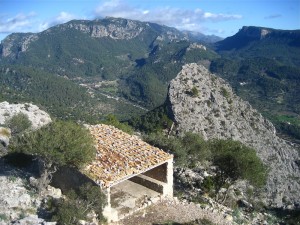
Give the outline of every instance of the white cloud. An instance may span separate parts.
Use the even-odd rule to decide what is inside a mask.
[[[33,12],[29,12],[31,13],[25,14],[21,13],[16,15],[12,17],[8,17],[8,15],[1,15],[0,18],[0,33],[23,32],[22,31],[26,30],[30,30],[32,28],[32,24],[33,18],[37,15]]]
[[[64,23],[76,18],[76,16],[67,12],[61,11],[57,16],[50,19],[39,24],[39,31],[42,31],[52,26],[56,26],[55,25]]]
[[[230,20],[235,20],[243,18],[241,15],[233,14],[223,14],[219,13],[217,14],[209,12],[205,12],[201,9],[190,10],[186,9],[169,7],[164,7],[152,9],[145,9],[131,6],[124,1],[120,0],[113,0],[111,1],[106,1],[99,5],[94,11],[95,17],[104,17],[108,16],[115,17],[119,17],[138,20],[145,21],[154,22],[178,28],[178,29],[200,31],[202,30],[202,24],[205,22],[218,22]]]

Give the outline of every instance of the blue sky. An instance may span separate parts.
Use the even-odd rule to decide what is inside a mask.
[[[300,29],[300,0],[0,0],[0,41],[12,32],[40,32],[52,26],[74,19],[86,19],[90,20],[107,16],[120,17],[145,21],[155,22],[169,26],[175,27],[181,30],[188,30],[197,31],[206,34],[214,34],[223,37],[233,36],[242,26],[259,26],[280,29]]]

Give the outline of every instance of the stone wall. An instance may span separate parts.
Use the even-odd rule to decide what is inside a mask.
[[[144,175],[165,183],[167,182],[167,164],[165,163],[148,171],[142,174]]]

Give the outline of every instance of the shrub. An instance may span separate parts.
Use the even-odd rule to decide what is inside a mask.
[[[53,201],[48,205],[48,210],[52,212],[52,221],[56,221],[59,224],[77,224],[79,220],[84,220],[89,221],[88,214],[93,211],[97,214],[97,219],[100,221],[105,221],[102,213],[104,207],[106,203],[105,196],[101,191],[100,188],[89,183],[87,183],[79,188],[77,191],[73,190],[69,191],[66,195],[66,199],[61,199],[57,202]]]
[[[46,186],[47,186],[51,179],[51,174],[57,170],[57,167],[64,166],[68,166],[78,168],[89,162],[94,158],[96,151],[93,139],[88,130],[73,122],[56,121],[43,127],[42,128],[23,135],[16,136],[9,147],[11,152],[19,152],[32,155],[41,159],[44,164],[44,170],[40,180],[42,186],[37,188],[40,190]]]
[[[197,163],[197,162],[206,160],[210,158],[211,154],[209,147],[207,143],[202,137],[197,134],[189,132],[187,132],[181,139],[182,145],[186,147],[185,148],[187,152],[188,158],[188,163],[190,167],[195,167]]]
[[[8,137],[12,136],[11,135],[11,134],[10,130],[6,128],[0,127],[0,135]]]
[[[174,137],[172,136],[168,138],[160,133],[153,133],[147,136],[144,136],[144,140],[150,144],[157,147],[170,152],[175,155],[175,161],[177,165],[192,167],[196,166],[197,162],[205,160],[210,157],[210,151],[207,144],[202,137],[196,134],[189,132],[182,137]]]
[[[20,113],[17,114],[13,116],[5,121],[5,126],[9,127],[11,130],[11,132],[13,135],[21,133],[31,127],[32,123],[31,122],[26,114],[20,112]]]
[[[168,138],[164,135],[161,133],[152,133],[152,134],[144,136],[144,140],[150,144],[154,146],[162,149],[167,152],[169,152],[175,155],[175,161],[177,165],[182,165],[186,164],[187,160],[187,153],[184,147],[181,142],[178,138],[172,136]]]
[[[228,99],[230,94],[229,93],[226,88],[222,87],[221,88],[221,92],[222,96],[226,98],[227,99]]]
[[[197,88],[195,86],[191,89],[191,93],[193,97],[195,97],[199,96],[199,92]]]
[[[220,181],[225,182],[228,178],[232,180],[241,179],[245,179],[249,181],[253,185],[257,187],[261,187],[265,184],[267,175],[267,170],[260,159],[256,154],[255,150],[246,146],[241,143],[237,141],[229,140],[215,140],[210,142],[210,144],[213,156],[213,163],[218,166],[219,170]]]
[[[186,94],[191,96],[192,97],[198,97],[199,95],[199,89],[198,91],[197,87],[193,86],[194,87],[190,90],[186,90],[185,94],[186,92]]]
[[[111,125],[129,134],[133,134],[133,130],[131,126],[126,122],[122,123],[118,120],[116,116],[112,114],[110,114],[105,118],[107,119],[101,122],[108,125]]]
[[[204,193],[206,193],[210,196],[214,194],[215,188],[215,182],[213,177],[209,176],[207,177],[205,177],[201,185],[201,187]]]

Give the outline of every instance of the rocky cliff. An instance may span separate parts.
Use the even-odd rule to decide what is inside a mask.
[[[206,139],[213,139],[213,138],[238,140],[246,145],[255,149],[258,155],[269,168],[269,174],[266,187],[266,201],[270,206],[279,207],[290,205],[290,207],[295,206],[299,206],[300,200],[300,172],[298,164],[299,158],[297,151],[283,140],[276,136],[276,131],[273,125],[247,103],[234,94],[230,86],[223,80],[212,74],[204,67],[193,63],[183,66],[182,70],[170,84],[168,97],[170,102],[179,133],[189,131],[201,134]]]

